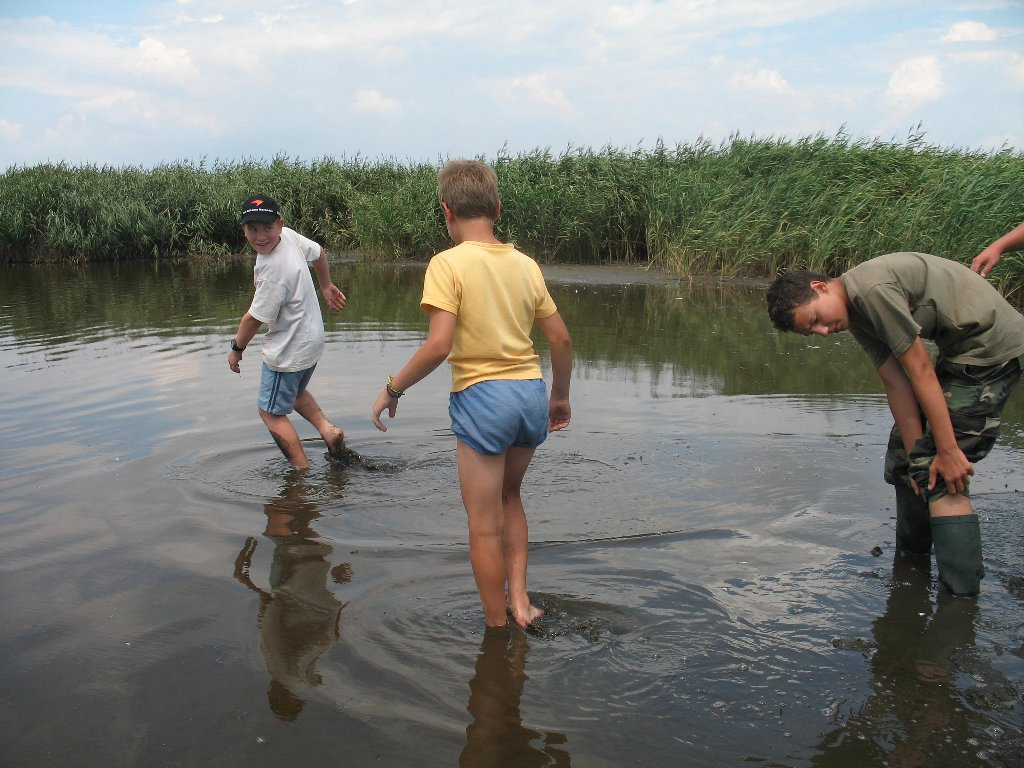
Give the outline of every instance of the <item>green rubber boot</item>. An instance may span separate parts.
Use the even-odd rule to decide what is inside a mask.
[[[915,555],[928,555],[931,551],[933,539],[929,509],[926,501],[915,493],[912,488],[902,485],[896,485],[896,549],[899,553]]]
[[[930,520],[940,581],[947,590],[955,595],[965,596],[976,595],[980,590],[980,581],[984,574],[981,549],[980,524],[977,515],[965,515],[934,517]]]

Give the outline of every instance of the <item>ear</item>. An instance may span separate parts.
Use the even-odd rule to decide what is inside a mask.
[[[442,208],[446,222],[450,222],[454,219],[454,215],[452,214],[451,210],[446,202],[442,201],[441,200],[440,204]]]
[[[820,295],[828,293],[829,289],[828,282],[820,280],[811,280],[810,285],[811,289],[816,293]]]
[[[501,216],[502,204],[500,198],[498,201],[496,214],[495,219],[496,222],[500,217]]]

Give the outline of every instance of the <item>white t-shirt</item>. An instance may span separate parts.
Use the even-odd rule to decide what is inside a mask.
[[[325,343],[325,334],[318,296],[308,264],[320,259],[322,250],[319,244],[286,227],[282,231],[280,243],[269,254],[257,256],[254,269],[255,293],[249,312],[252,317],[269,326],[262,342],[263,360],[271,370],[289,372],[305,370],[317,363],[322,355]]]

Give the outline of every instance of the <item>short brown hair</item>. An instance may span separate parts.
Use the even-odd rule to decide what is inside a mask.
[[[769,315],[775,328],[781,331],[794,331],[795,309],[812,300],[817,295],[810,283],[816,281],[827,282],[830,278],[822,274],[806,270],[795,270],[778,277],[766,291],[766,301]]]
[[[481,161],[469,160],[451,160],[439,172],[438,176],[440,201],[446,204],[454,215],[461,218],[487,218],[493,221],[497,220],[499,209],[498,180],[495,171],[487,164]]]

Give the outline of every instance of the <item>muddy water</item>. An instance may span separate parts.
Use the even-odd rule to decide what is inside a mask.
[[[247,356],[239,377],[226,369],[227,344],[251,295],[248,263],[6,268],[0,274],[0,689],[0,763],[4,766],[717,766],[1020,765],[1024,755],[1024,532],[1024,395],[1010,401],[1002,444],[980,467],[973,489],[984,527],[987,574],[978,600],[948,600],[937,593],[933,570],[893,562],[893,503],[879,475],[889,419],[873,373],[847,335],[813,341],[775,334],[764,317],[760,286],[693,283],[617,268],[548,270],[552,292],[574,336],[573,425],[539,449],[525,489],[531,536],[530,585],[547,615],[534,632],[484,632],[470,569],[446,411],[448,370],[439,370],[409,393],[387,435],[374,431],[367,414],[376,392],[423,338],[426,319],[417,308],[422,268],[333,266],[350,306],[328,317],[328,349],[310,388],[370,463],[345,469],[327,461],[311,430],[303,427],[313,468],[291,473],[254,412],[259,356]]]

